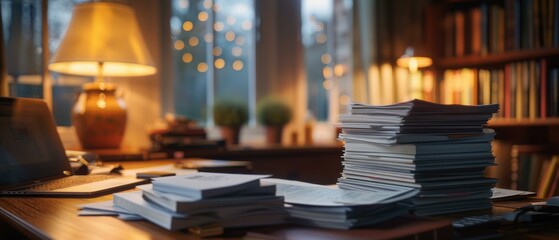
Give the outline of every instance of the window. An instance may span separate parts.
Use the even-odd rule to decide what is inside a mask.
[[[172,38],[172,50],[174,77],[173,85],[175,113],[197,120],[200,124],[211,123],[211,108],[214,101],[219,100],[237,101],[245,104],[250,109],[254,109],[255,96],[253,66],[254,56],[254,9],[252,0],[172,0],[172,13],[170,22]]]

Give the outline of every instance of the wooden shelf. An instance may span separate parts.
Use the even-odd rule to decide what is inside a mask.
[[[549,117],[551,118],[546,118],[528,119],[530,118],[522,119],[500,118],[495,118],[490,120],[488,124],[489,127],[530,127],[528,126],[540,127],[559,126],[559,117]]]
[[[559,58],[559,48],[541,48],[543,49],[525,50],[510,51],[500,54],[492,54],[483,56],[475,55],[469,55],[461,57],[443,58],[438,60],[436,63],[435,61],[436,67],[443,68],[452,68],[475,67],[482,67],[490,65],[498,65],[505,64],[510,62],[544,58],[557,57]]]

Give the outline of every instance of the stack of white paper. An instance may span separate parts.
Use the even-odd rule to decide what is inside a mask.
[[[260,185],[260,179],[269,176],[267,175],[230,174],[201,172],[187,175],[157,178],[153,178],[153,184],[138,186],[142,191],[118,193],[113,195],[113,199],[115,208],[124,210],[129,213],[136,214],[166,229],[175,230],[212,224],[225,228],[270,225],[284,223],[286,214],[283,205],[284,205],[283,197],[275,195],[276,186],[272,185]]]
[[[419,190],[419,194],[408,201],[417,215],[430,215],[488,208],[490,207],[491,187],[496,183],[495,179],[484,178],[484,168],[495,164],[491,148],[491,142],[495,135],[494,131],[483,127],[500,106],[496,104],[475,106],[435,104],[418,100],[383,106],[372,106],[360,104],[351,104],[350,114],[340,116],[342,132],[338,137],[345,142],[344,169],[338,183],[342,189],[372,190],[398,188],[413,188]]]
[[[407,214],[409,212],[409,208],[398,203],[417,194],[417,190],[410,188],[398,188],[374,191],[359,191],[326,187],[326,186],[294,181],[278,179],[263,179],[262,182],[272,183],[277,186],[277,194],[285,197],[286,207],[289,214],[289,222],[311,226],[340,229],[347,229],[379,223],[395,217]]]

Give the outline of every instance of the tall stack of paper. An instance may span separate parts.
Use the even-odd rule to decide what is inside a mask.
[[[129,213],[136,214],[166,229],[175,230],[207,225],[215,225],[225,228],[269,225],[283,223],[286,215],[283,205],[283,197],[275,195],[275,185],[260,185],[260,179],[269,176],[264,175],[230,174],[200,172],[194,174],[157,178],[153,178],[153,184],[140,186],[141,191],[120,193],[114,194],[113,198],[115,207],[125,210]]]
[[[408,200],[416,215],[431,215],[489,208],[490,204],[491,189],[497,180],[483,177],[485,168],[495,164],[491,148],[491,142],[495,135],[494,131],[483,127],[491,117],[499,108],[498,104],[473,106],[436,104],[419,100],[414,100],[391,105],[373,106],[358,104],[351,104],[350,114],[340,116],[342,132],[339,138],[345,142],[345,147],[342,176],[338,180],[339,187],[345,189],[374,190],[390,188],[413,188],[419,190],[419,194]]]
[[[262,179],[263,182],[271,183],[276,185],[278,195],[284,196],[286,205],[286,209],[289,214],[289,222],[311,226],[339,229],[349,229],[379,223],[409,213],[409,208],[398,203],[404,199],[407,199],[417,194],[417,190],[413,189],[386,189],[373,192],[371,191],[359,191],[336,188],[296,181],[277,179]]]

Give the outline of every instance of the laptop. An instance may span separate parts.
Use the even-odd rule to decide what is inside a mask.
[[[110,175],[73,175],[72,170],[56,128],[52,114],[44,101],[39,99],[17,98],[0,97],[0,196],[33,196],[56,197],[94,197],[132,188],[137,185],[146,183],[147,179],[140,179]]]

